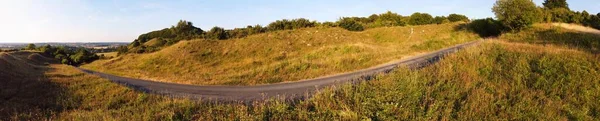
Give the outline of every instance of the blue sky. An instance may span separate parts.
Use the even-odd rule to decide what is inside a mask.
[[[319,21],[333,21],[343,16],[367,16],[374,13],[382,13],[389,10],[404,15],[409,15],[415,12],[425,12],[434,15],[446,15],[452,13],[464,14],[471,18],[494,17],[491,8],[496,0],[326,0],[211,0],[103,0],[2,0],[0,4],[0,23],[2,36],[0,42],[68,42],[130,42],[140,34],[150,31],[169,27],[181,19],[191,21],[198,27],[206,30],[214,26],[219,26],[227,28],[241,27],[258,24],[265,25],[275,20],[297,18],[301,17]],[[600,12],[600,0],[568,0],[571,9],[580,11],[585,10],[594,14]],[[534,0],[539,6],[544,0]]]

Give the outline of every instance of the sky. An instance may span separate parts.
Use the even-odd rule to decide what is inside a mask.
[[[429,13],[435,16],[456,13],[463,14],[472,19],[479,18],[494,17],[491,8],[496,0],[0,0],[0,34],[1,32],[0,43],[64,42],[131,42],[140,34],[169,27],[175,24],[180,20],[187,20],[193,22],[195,26],[207,30],[215,26],[219,26],[228,29],[258,24],[265,25],[273,21],[283,19],[305,18],[320,21],[336,21],[339,17],[354,16],[368,16],[375,13],[382,13],[388,11],[396,12],[402,15],[409,15],[415,12],[422,12]],[[568,0],[571,9],[578,11],[586,10],[594,14],[600,12],[600,0]],[[540,7],[543,0],[534,0]]]

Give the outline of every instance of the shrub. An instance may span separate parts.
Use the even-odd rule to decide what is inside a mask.
[[[350,31],[363,31],[364,29],[363,25],[362,25],[354,20],[352,19],[341,18],[338,24],[338,25],[343,28]]]
[[[270,31],[287,30],[303,28],[314,27],[316,24],[316,22],[308,20],[309,19],[300,18],[299,19],[287,20],[288,19],[278,20],[276,21],[271,23],[267,26],[267,30]]]
[[[540,20],[537,18],[539,11],[536,6],[532,1],[528,0],[497,0],[492,9],[496,16],[502,23],[507,28],[512,31],[519,31],[527,27],[531,26],[535,22]]]
[[[414,25],[422,25],[431,24],[433,22],[433,18],[430,14],[424,13],[417,13],[419,12],[415,13],[411,15],[409,20],[409,24]]]
[[[465,22],[470,20],[469,19],[469,18],[464,15],[456,14],[450,14],[447,18],[450,22],[465,21]]]
[[[225,30],[224,28],[218,27],[216,26],[211,29],[211,30],[206,33],[205,38],[210,39],[221,40],[228,39],[228,35],[226,34],[228,34]]]
[[[333,22],[326,21],[328,22],[324,22],[320,24],[322,27],[337,27],[338,26],[337,23]]]
[[[390,12],[392,11],[388,11],[385,13],[377,15],[377,17],[373,16],[373,15],[370,17],[368,18],[375,19],[373,22],[374,22],[375,26],[405,26],[406,24],[405,20],[404,22],[403,19],[404,17],[396,13]]]
[[[436,16],[434,19],[434,23],[439,24],[449,23],[450,21],[449,19],[444,16]]]
[[[485,37],[498,36],[502,33],[503,27],[501,22],[497,21],[492,18],[487,18],[485,19],[478,19],[473,21],[468,25],[469,29],[475,32],[481,36],[481,37]]]

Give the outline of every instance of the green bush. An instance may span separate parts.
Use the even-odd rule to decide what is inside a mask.
[[[352,19],[351,19],[344,18],[340,19],[339,23],[338,23],[340,27],[341,27],[347,30],[352,31],[363,31],[364,29],[363,25],[362,25],[354,20]]]
[[[433,18],[430,14],[424,13],[417,13],[419,12],[415,13],[411,15],[409,20],[409,24],[414,25],[424,25],[433,23]]]
[[[216,26],[214,27],[209,31],[205,34],[205,38],[210,39],[221,40],[228,39],[228,34],[224,28],[218,27]]]
[[[316,23],[316,22],[308,20],[309,19],[300,18],[299,19],[287,20],[288,19],[278,20],[276,21],[271,23],[267,26],[267,30],[270,31],[286,30],[297,29],[302,28],[315,27]]]
[[[451,21],[449,19],[444,16],[436,16],[433,21],[435,22],[433,23],[440,24],[448,23]]]
[[[503,29],[502,23],[493,19],[494,18],[487,18],[485,19],[478,19],[473,21],[468,25],[469,29],[475,32],[481,36],[481,37],[485,37],[498,36],[502,33]]]
[[[512,31],[519,31],[532,25],[534,22],[539,21],[538,16],[540,12],[532,1],[528,0],[497,0],[492,9],[496,16],[503,24],[507,28]]]
[[[406,24],[406,23],[403,19],[404,17],[396,13],[390,12],[392,11],[387,11],[386,13],[380,14],[375,16],[375,15],[370,16],[369,18],[374,19],[373,21],[376,27],[377,26],[389,26],[387,27],[394,26],[405,26]]]
[[[465,21],[465,22],[470,20],[469,19],[469,18],[464,15],[456,14],[450,14],[447,18],[450,22]]]

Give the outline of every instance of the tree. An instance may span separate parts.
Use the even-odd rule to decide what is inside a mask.
[[[568,6],[568,2],[567,4],[566,0],[545,0],[543,3],[544,7],[550,9],[560,8],[564,8],[568,10],[570,10]]]
[[[519,31],[525,28],[531,26],[534,22],[541,21],[537,17],[540,12],[539,11],[536,6],[532,1],[528,0],[497,0],[492,9],[495,14],[497,19],[501,21],[503,25],[512,31]]]
[[[409,20],[409,24],[414,25],[422,25],[431,24],[433,21],[433,17],[429,14],[425,13],[421,13],[417,12],[418,13],[415,13],[411,15]]]
[[[36,45],[32,43],[29,44],[23,49],[28,50],[35,50],[36,49]]]
[[[450,14],[447,18],[450,22],[465,21],[465,22],[469,21],[469,18],[464,15],[456,14]]]
[[[223,40],[228,38],[228,35],[224,28],[223,28],[216,26],[214,27],[213,27],[210,31],[206,33],[206,38],[209,39]]]
[[[338,21],[339,22],[338,25],[343,28],[350,31],[363,31],[364,29],[364,28],[360,23],[355,21],[354,19],[343,18]]]

